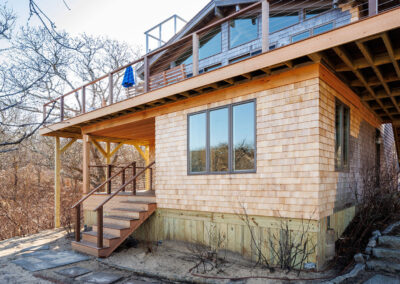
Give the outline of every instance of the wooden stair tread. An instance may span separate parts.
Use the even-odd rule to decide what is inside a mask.
[[[94,249],[101,250],[110,248],[107,246],[103,246],[102,248],[98,248],[96,243],[89,242],[87,241],[81,240],[80,242],[72,241],[72,243],[74,243],[78,245],[86,246],[91,248]]]
[[[109,215],[105,216],[104,217],[104,218],[108,218],[113,219],[120,220],[133,221],[141,219],[139,218],[129,217],[125,216]]]
[[[134,208],[112,208],[111,210],[127,211],[128,212],[147,212],[147,210]]]
[[[106,239],[117,239],[121,237],[110,234],[103,233],[103,238]],[[82,234],[90,235],[92,236],[96,236],[97,238],[97,232],[93,231],[87,231],[89,232],[83,232]]]
[[[103,228],[107,228],[119,230],[129,229],[131,227],[127,226],[124,226],[116,224],[104,223],[103,226]]]
[[[147,205],[154,204],[157,202],[145,201],[140,201],[134,200],[136,201],[125,200],[127,201],[122,201],[119,203],[134,204],[143,204]]]

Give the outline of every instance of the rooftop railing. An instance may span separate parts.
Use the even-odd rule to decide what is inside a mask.
[[[257,54],[267,52],[271,49],[283,46],[351,23],[367,17],[373,16],[388,9],[400,6],[398,1],[383,0],[353,1],[342,2],[320,0],[311,5],[309,0],[297,1],[285,1],[281,0],[273,1],[262,0],[237,11],[189,34],[146,54],[142,57],[116,69],[57,98],[43,105],[43,118],[46,123],[55,123],[125,100],[186,79],[238,61]],[[257,23],[257,37],[237,46],[231,47],[229,41],[231,37],[230,30],[243,19],[252,19],[253,23]],[[130,66],[134,69],[135,86],[124,89],[121,84],[124,70]],[[201,48],[208,45],[212,48],[214,44],[218,51],[210,55]],[[215,39],[215,35],[219,33],[230,35]],[[186,59],[181,57],[186,54]]]

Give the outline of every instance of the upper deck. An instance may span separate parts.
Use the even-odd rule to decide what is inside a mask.
[[[184,30],[163,46],[128,64],[78,88],[44,105],[44,117],[48,123],[40,130],[41,135],[81,138],[82,131],[88,132],[101,122],[135,113],[143,112],[143,119],[147,110],[186,99],[211,91],[243,83],[316,62],[324,64],[346,83],[383,122],[392,122],[396,125],[400,124],[400,71],[399,67],[400,53],[400,32],[399,1],[342,1],[332,6],[332,1],[317,1],[326,6],[306,6],[307,1],[296,1],[295,7],[287,5],[290,1],[262,1],[247,5],[235,12],[224,6],[207,6],[199,14],[203,13],[210,23],[205,26],[201,22],[190,21]],[[121,76],[127,66],[132,66],[135,71],[136,86],[127,89],[121,86]],[[254,35],[244,42],[240,39],[233,43],[232,36],[241,30],[234,31],[235,27],[245,26],[247,30],[252,27],[254,22]],[[101,100],[97,90],[107,88],[106,100]],[[274,27],[280,21],[281,25],[288,21],[281,30]],[[121,141],[116,137],[106,137],[112,141]],[[312,17],[307,17],[307,11],[315,12]],[[298,16],[298,22],[292,18],[293,13]],[[210,17],[210,11],[219,17]]]

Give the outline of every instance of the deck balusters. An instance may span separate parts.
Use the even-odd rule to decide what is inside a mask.
[[[86,113],[86,88],[84,85],[82,88],[82,113]]]
[[[97,246],[98,248],[102,248],[103,246],[103,206],[102,206],[97,209]]]
[[[132,182],[132,195],[136,195],[136,180],[135,178]],[[132,175],[135,176],[136,174],[136,162],[133,162],[132,165]]]
[[[75,241],[78,242],[80,241],[80,219],[81,207],[79,203],[75,208],[76,212],[76,216],[75,229]]]
[[[107,166],[107,173],[108,175],[106,176],[111,177],[112,173],[112,166],[113,165],[109,164]],[[112,183],[111,179],[109,179],[107,187],[107,194],[111,194],[111,191]]]
[[[60,121],[63,121],[64,119],[64,96],[61,96],[60,103]]]

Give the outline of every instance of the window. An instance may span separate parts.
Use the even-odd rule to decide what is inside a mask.
[[[220,53],[222,50],[222,46],[221,27],[217,27],[211,31],[200,38],[199,55],[199,60],[201,60],[216,54]],[[180,65],[183,64],[187,65],[192,63],[192,48],[190,48],[176,60],[176,65]]]
[[[232,48],[251,41],[258,38],[258,20],[257,16],[253,16],[255,17],[251,17],[245,18],[232,20],[229,24],[229,34],[230,40],[229,44],[230,48]]]
[[[307,31],[303,32],[299,34],[292,36],[292,43],[308,38],[310,35],[310,31]]]
[[[316,35],[333,29],[333,23],[329,23],[315,28],[313,30],[313,34]]]
[[[197,113],[188,115],[188,174],[194,174],[215,173],[224,174],[228,173],[255,172],[256,168],[256,156],[255,107],[255,101],[249,101],[241,103],[234,104]]]
[[[308,19],[321,14],[325,12],[331,10],[329,9],[306,9],[305,12],[305,19]]]
[[[336,170],[344,170],[348,169],[349,144],[350,128],[350,108],[338,100],[337,99],[335,109],[335,166]]]
[[[299,12],[293,12],[289,13],[278,13],[270,16],[269,21],[269,32],[272,33],[290,26],[296,24],[300,22]]]

